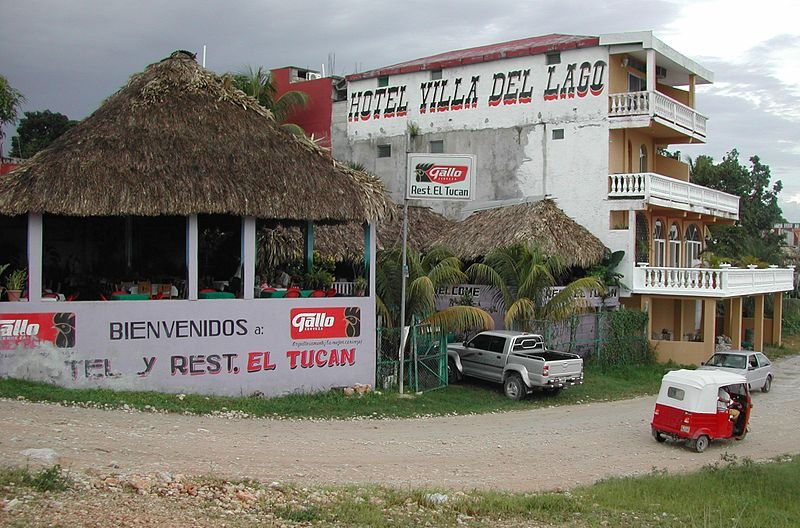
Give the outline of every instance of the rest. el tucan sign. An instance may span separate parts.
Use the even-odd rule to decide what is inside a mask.
[[[440,200],[472,200],[474,196],[475,182],[475,157],[471,155],[427,154],[413,154],[408,154],[406,199]]]

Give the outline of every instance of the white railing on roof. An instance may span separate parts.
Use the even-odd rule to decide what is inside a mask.
[[[679,131],[701,138],[705,138],[707,133],[707,118],[693,109],[657,91],[643,91],[609,94],[609,115],[611,119],[622,117],[647,116],[658,119],[663,123],[669,125]]]
[[[738,220],[739,212],[739,197],[717,190],[654,173],[609,174],[609,198],[641,198],[650,203],[691,211],[704,212]]]
[[[714,297],[730,297],[789,291],[794,287],[794,268],[784,268],[750,269],[746,268],[689,268],[647,267],[633,268],[632,292],[636,294],[680,295]]]

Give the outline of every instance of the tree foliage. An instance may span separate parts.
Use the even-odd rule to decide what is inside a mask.
[[[440,287],[468,282],[467,276],[462,270],[462,262],[445,248],[435,248],[423,255],[409,248],[406,257],[408,269],[406,292],[406,324],[413,319],[438,325],[446,331],[463,331],[476,329],[492,329],[493,321],[488,313],[478,307],[468,306],[454,306],[435,312],[435,294]],[[402,254],[399,248],[381,251],[378,255],[376,273],[376,293],[378,314],[382,316],[387,326],[400,325],[400,317],[402,269]]]
[[[304,108],[308,103],[308,95],[300,91],[288,91],[279,96],[273,78],[267,70],[260,66],[256,69],[249,65],[246,69],[232,74],[232,81],[234,86],[257,100],[261,106],[271,111],[275,120],[287,130],[297,135],[304,135],[303,129],[298,125],[287,122],[292,113],[296,110]]]
[[[52,143],[56,139],[68,130],[76,125],[78,121],[70,120],[66,115],[48,110],[41,111],[25,112],[17,128],[17,136],[12,138],[12,147],[11,156],[21,158],[29,158]]]
[[[25,98],[20,92],[12,87],[4,76],[0,75],[0,141],[4,137],[3,126],[7,124],[13,124],[17,119],[19,106],[24,102]]]
[[[499,248],[487,255],[484,262],[471,265],[467,271],[467,275],[476,282],[493,286],[501,292],[503,303],[506,310],[505,321],[506,328],[531,331],[531,323],[535,320],[560,320],[575,313],[583,305],[580,294],[584,290],[592,290],[605,291],[602,282],[595,276],[584,277],[572,281],[565,285],[561,291],[551,296],[551,288],[557,286],[563,278],[567,276],[569,269],[559,257],[545,254],[538,245],[531,243],[520,243],[510,247]]]
[[[749,169],[740,163],[738,151],[734,149],[724,156],[723,160],[716,165],[710,156],[700,156],[690,163],[692,181],[697,184],[729,193],[740,197],[740,210],[738,224],[731,226],[711,226],[711,239],[708,244],[708,250],[716,255],[726,257],[734,261],[747,257],[754,257],[758,260],[773,264],[781,264],[782,256],[780,248],[782,240],[781,236],[770,231],[774,224],[785,221],[778,203],[778,195],[783,187],[780,179],[771,185],[769,166],[762,164],[758,156],[751,156]]]

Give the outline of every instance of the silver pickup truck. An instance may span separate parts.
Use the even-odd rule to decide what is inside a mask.
[[[541,335],[515,331],[489,331],[479,333],[462,344],[451,343],[447,345],[448,357],[448,383],[458,382],[464,375],[503,384],[505,395],[512,399],[522,401],[534,388],[556,393],[566,386],[583,383],[583,359],[576,354],[548,350]]]

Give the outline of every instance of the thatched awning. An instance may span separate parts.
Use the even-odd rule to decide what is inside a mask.
[[[492,250],[521,242],[530,241],[538,243],[546,253],[561,256],[568,265],[586,267],[599,263],[603,258],[607,250],[601,241],[559,209],[552,200],[546,199],[536,202],[530,202],[478,211],[472,214],[464,221],[456,224],[448,233],[437,239],[434,243],[447,246],[463,259],[470,260],[489,254]]]
[[[98,110],[0,181],[0,214],[45,213],[82,216],[225,214],[318,222],[363,221],[381,218],[392,207],[379,179],[335,163],[328,152],[279,128],[269,111],[231,85],[230,80],[203,69],[190,53],[180,51],[132,76],[128,84],[107,99]]]
[[[315,231],[315,250],[319,251],[322,255],[342,260],[363,255],[363,229],[361,224],[352,222],[341,224],[316,226]],[[454,222],[426,207],[409,206],[408,247],[420,252],[428,251],[440,235],[452,228]],[[278,225],[268,231],[270,243],[275,250],[289,260],[302,258],[303,242],[303,229],[296,225]],[[377,224],[377,249],[386,249],[402,246],[402,206],[395,206],[394,214],[388,215]]]

